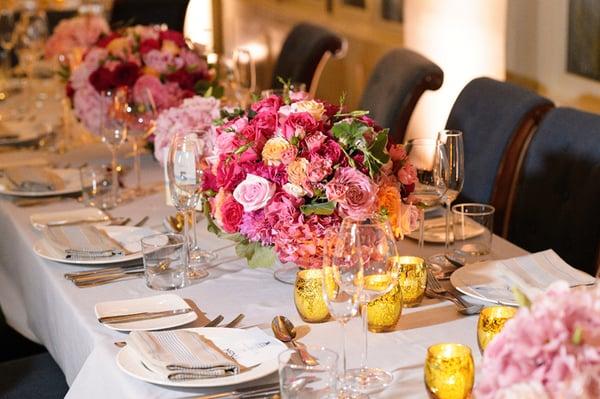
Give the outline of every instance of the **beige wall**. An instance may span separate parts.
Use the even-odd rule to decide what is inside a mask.
[[[507,20],[507,67],[510,77],[519,82],[535,87],[543,94],[549,97],[559,104],[573,106],[600,113],[600,82],[566,72],[568,19],[568,0],[509,0]]]

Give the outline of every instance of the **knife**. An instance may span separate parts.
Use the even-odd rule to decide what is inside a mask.
[[[105,324],[110,324],[121,323],[154,319],[189,313],[194,310],[190,308],[184,308],[182,309],[178,309],[165,311],[155,312],[143,312],[123,315],[109,316],[102,317],[98,318],[98,322]]]
[[[276,394],[279,390],[279,383],[273,383],[253,387],[241,388],[231,391],[220,393],[212,394],[201,396],[197,396],[186,398],[189,399],[204,399],[245,398],[251,398],[256,396],[260,397],[260,395],[266,396]]]

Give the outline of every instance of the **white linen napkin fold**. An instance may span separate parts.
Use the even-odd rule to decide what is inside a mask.
[[[128,226],[96,226],[91,224],[83,223],[81,224],[58,226],[47,226],[43,231],[45,237],[50,244],[65,254],[65,259],[91,259],[104,258],[116,256],[122,256],[127,254],[136,253],[141,251],[141,238],[149,235],[156,234],[156,232],[147,228]]]
[[[56,191],[61,190],[65,188],[65,182],[57,173],[47,168],[42,168],[25,166],[4,169],[4,174],[9,183],[11,184],[13,189],[17,191],[35,192]]]
[[[136,352],[145,366],[153,371],[166,377],[170,380],[181,380],[210,378],[234,375],[240,373],[240,365],[222,352],[209,340],[197,333],[187,330],[173,330],[156,332],[136,331],[131,332],[127,340],[128,345]]]

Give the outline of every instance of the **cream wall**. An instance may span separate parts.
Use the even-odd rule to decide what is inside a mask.
[[[573,106],[595,112],[600,113],[600,82],[566,72],[568,29],[568,0],[509,0],[507,19],[507,68],[509,72],[509,77],[519,82],[533,87],[559,104]]]

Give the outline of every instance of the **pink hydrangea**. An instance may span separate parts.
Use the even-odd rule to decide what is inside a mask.
[[[600,287],[576,289],[570,289],[565,282],[559,282],[552,285],[547,292],[535,298],[531,308],[521,308],[515,317],[507,322],[503,330],[486,348],[476,390],[477,399],[494,399],[517,384],[536,384],[542,386],[550,398],[579,397],[597,397],[600,390]],[[579,386],[579,392],[576,396],[564,394],[574,389]],[[590,390],[595,390],[595,395],[589,396]]]
[[[108,24],[105,19],[99,16],[85,15],[61,20],[46,43],[44,50],[46,58],[51,58],[60,55],[67,55],[73,51],[77,50],[84,51],[95,43],[99,39],[101,35],[106,34],[110,31]]]

